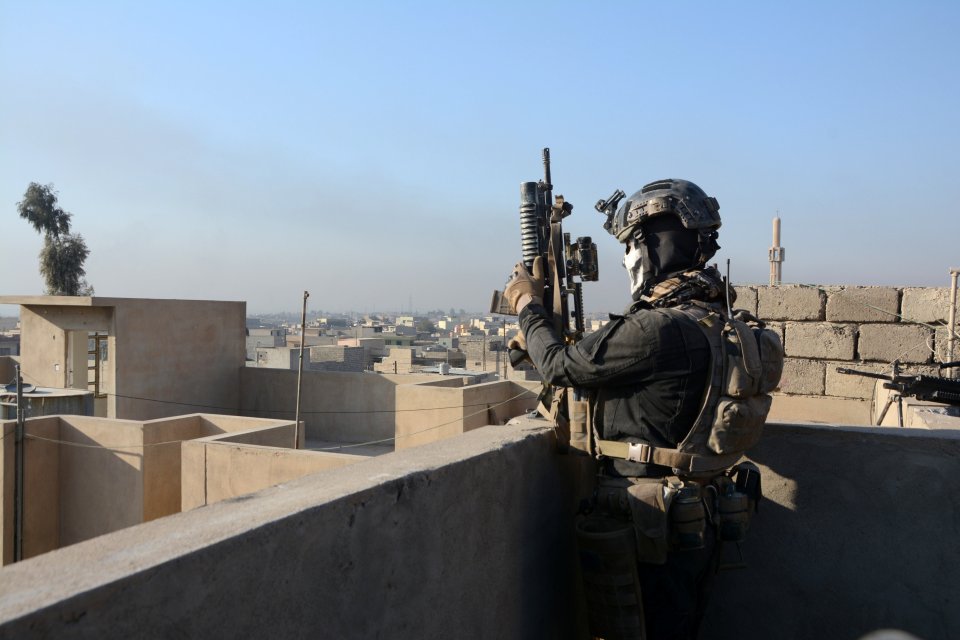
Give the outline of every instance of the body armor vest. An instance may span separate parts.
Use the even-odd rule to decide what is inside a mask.
[[[597,439],[597,451],[600,455],[671,467],[675,473],[683,475],[703,475],[723,471],[736,463],[746,450],[758,441],[772,402],[769,393],[777,387],[782,372],[784,355],[779,336],[746,311],[738,311],[730,318],[713,306],[695,301],[659,310],[675,317],[684,317],[694,320],[704,333],[710,345],[711,360],[710,375],[698,415],[690,431],[675,449],[654,446],[646,443],[633,443]]]

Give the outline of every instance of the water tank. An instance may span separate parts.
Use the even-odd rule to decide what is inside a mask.
[[[449,363],[440,363],[438,368],[441,375],[449,375],[450,371],[450,367]]]

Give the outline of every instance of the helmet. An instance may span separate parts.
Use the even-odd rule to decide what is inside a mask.
[[[718,201],[713,197],[707,196],[703,190],[692,182],[676,179],[666,179],[649,183],[625,200],[616,212],[609,216],[604,228],[622,242],[626,242],[640,225],[655,217],[672,214],[678,218],[685,229],[708,234],[721,226]]]

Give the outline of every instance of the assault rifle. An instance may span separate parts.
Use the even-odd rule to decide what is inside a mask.
[[[914,397],[921,401],[929,401],[948,404],[954,406],[960,406],[960,380],[956,380],[937,376],[923,375],[900,375],[898,362],[894,362],[892,375],[887,375],[839,367],[836,369],[838,373],[872,378],[886,381],[882,387],[894,391],[887,400],[876,424],[882,424],[884,418],[892,403],[896,400],[898,411],[898,424],[903,427],[902,397]],[[949,363],[940,366],[941,370],[953,366],[959,363]]]
[[[570,234],[562,231],[562,220],[571,214],[573,206],[560,195],[553,197],[549,148],[543,148],[544,179],[537,182],[522,182],[520,190],[520,222],[522,262],[530,272],[536,258],[541,257],[545,275],[544,304],[557,335],[567,344],[572,344],[581,339],[585,331],[582,282],[598,280],[597,247],[590,237],[580,237],[571,243]],[[579,390],[554,389],[545,384],[540,397],[540,412],[554,421],[560,435],[561,448],[565,448],[568,442],[578,449],[588,451],[590,447],[588,432],[589,419],[587,402]],[[494,291],[490,309],[492,313],[511,315],[509,305],[500,291]],[[511,364],[515,367],[527,357],[526,352],[511,348],[509,355]],[[612,205],[615,210],[617,199]]]
[[[584,335],[585,325],[583,305],[582,282],[598,280],[597,246],[590,237],[580,237],[571,243],[570,234],[562,231],[562,220],[571,214],[573,206],[560,195],[553,199],[549,148],[544,148],[543,153],[544,179],[538,182],[522,182],[520,190],[520,222],[522,261],[529,272],[536,258],[541,257],[545,273],[544,305],[550,314],[555,331],[569,344],[575,343]],[[500,291],[494,291],[490,309],[492,313],[510,315],[509,305]],[[515,366],[527,356],[523,351],[511,350],[510,362]]]

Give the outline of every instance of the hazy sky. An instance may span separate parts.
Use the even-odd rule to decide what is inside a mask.
[[[299,309],[303,289],[311,291],[310,309],[401,310],[459,307],[481,311],[519,257],[518,184],[541,177],[540,149],[552,148],[554,184],[576,207],[566,226],[573,235],[593,235],[599,246],[601,282],[585,286],[588,310],[621,310],[628,298],[619,245],[604,233],[592,204],[619,187],[630,193],[651,180],[666,177],[690,178],[719,199],[723,220],[718,261],[731,260],[735,283],[766,282],[772,217],[781,212],[785,282],[947,286],[949,266],[960,266],[960,3],[954,2],[552,2],[401,2],[58,2],[0,0],[0,269],[3,294],[39,294],[44,287],[36,266],[41,240],[15,208],[29,182],[53,183],[89,247],[88,278],[101,296],[247,300],[249,313]]]

